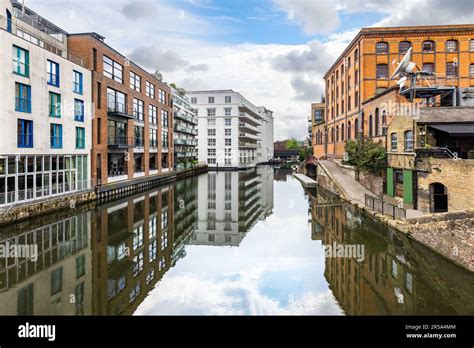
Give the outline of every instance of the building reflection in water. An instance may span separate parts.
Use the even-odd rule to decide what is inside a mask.
[[[322,240],[324,245],[343,244],[363,244],[365,248],[365,260],[359,263],[355,258],[326,258],[325,267],[325,276],[335,297],[347,315],[423,315],[474,314],[474,306],[472,296],[474,289],[473,274],[460,268],[403,235],[387,227],[380,225],[350,205],[344,204],[329,192],[320,189],[309,193],[312,224],[312,238]]]
[[[0,313],[4,315],[131,315],[165,273],[181,258],[186,256],[186,245],[192,244],[221,245],[238,245],[252,226],[260,219],[264,219],[273,212],[273,170],[269,167],[259,167],[258,169],[242,172],[228,172],[212,173],[182,180],[177,183],[102,204],[88,211],[72,216],[60,218],[45,217],[32,220],[28,223],[2,230],[1,244],[37,244],[39,253],[37,262],[14,258],[0,259]],[[49,218],[56,222],[48,223]]]

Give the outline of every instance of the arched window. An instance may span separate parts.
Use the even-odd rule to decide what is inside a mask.
[[[458,42],[455,40],[447,40],[445,44],[445,49],[447,53],[456,52],[458,51]]]
[[[369,117],[369,137],[372,137],[373,135],[373,118],[371,114]]]
[[[413,131],[409,130],[404,133],[404,140],[405,148],[405,152],[409,152],[413,151]]]
[[[343,123],[341,126],[341,141],[344,141],[345,139],[345,127]]]
[[[474,78],[474,64],[470,64],[469,73],[470,78]]]
[[[393,132],[395,133],[391,133],[390,137],[391,141],[391,151],[395,152],[398,151],[398,144],[397,133]]]
[[[339,126],[336,126],[336,142],[339,142]]]
[[[376,136],[380,135],[380,119],[379,110],[380,109],[376,108],[375,113],[375,134]]]
[[[427,40],[423,42],[422,46],[422,50],[424,53],[428,53],[436,51],[435,50],[435,42],[431,40]]]
[[[412,45],[411,42],[407,41],[401,41],[399,44],[399,53],[400,55],[404,54],[410,49]]]
[[[384,54],[388,54],[389,52],[389,46],[387,42],[379,42],[377,43],[376,44],[376,54],[379,55]]]
[[[354,125],[354,138],[357,139],[358,137],[359,128],[358,124],[358,120],[356,117]]]
[[[348,121],[347,130],[347,139],[350,140],[351,138],[351,121]]]
[[[359,58],[359,51],[360,50],[356,49],[354,54],[354,58],[355,62],[357,62]]]
[[[387,132],[387,126],[388,128],[387,121],[386,113],[385,109],[382,113],[382,122],[383,134],[385,135]]]

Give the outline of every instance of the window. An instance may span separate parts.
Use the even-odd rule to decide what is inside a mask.
[[[207,125],[210,126],[215,126],[216,124],[216,119],[207,119]]]
[[[50,127],[50,144],[51,148],[62,148],[62,125],[58,124],[51,124]]]
[[[130,88],[138,92],[142,91],[141,90],[141,77],[133,72],[131,70],[130,72]]]
[[[133,99],[133,114],[136,120],[136,121],[143,122],[144,122],[144,102],[141,100],[134,98]]]
[[[154,99],[155,97],[155,85],[148,81],[146,81],[146,96]]]
[[[231,96],[225,96],[225,103],[231,103]]]
[[[13,46],[13,72],[16,74],[27,77],[29,76],[29,51],[26,50],[16,46]]]
[[[345,127],[343,123],[341,126],[341,141],[344,141],[345,137]]]
[[[335,132],[336,132],[335,134],[336,138],[336,142],[339,142],[339,127],[337,124],[336,128]]]
[[[207,116],[210,117],[215,117],[216,115],[216,109],[207,109]]]
[[[216,146],[216,139],[214,138],[212,139],[208,139],[208,146]]]
[[[79,72],[74,70],[73,73],[73,91],[74,93],[83,94],[83,74]]]
[[[197,104],[197,97],[191,97],[191,104]]]
[[[369,117],[369,137],[372,137],[373,135],[373,118],[371,114]]]
[[[351,121],[348,121],[347,130],[347,139],[350,140],[352,135],[351,132],[352,132],[351,125]]]
[[[111,59],[104,55],[103,60],[103,65],[104,75],[109,78],[121,83],[123,83],[123,66]]]
[[[216,164],[216,159],[214,158],[209,158],[208,157],[207,162],[209,165]]]
[[[356,49],[354,55],[354,60],[356,63],[359,59],[359,51],[360,50]]]
[[[226,138],[225,141],[225,146],[231,146],[232,144],[232,139],[230,138]]]
[[[208,149],[208,155],[209,157],[213,156],[212,157],[216,156],[216,149]]]
[[[80,100],[76,99],[74,101],[74,117],[75,121],[84,122],[84,102]]]
[[[216,136],[216,129],[208,129],[208,136]]]
[[[457,52],[458,50],[458,42],[455,40],[448,40],[445,45],[447,54],[448,53]]]
[[[169,122],[168,111],[164,110],[161,110],[161,117],[162,127],[164,128],[168,128]]]
[[[231,113],[232,109],[230,108],[226,108],[224,109],[225,113],[225,116],[231,116]]]
[[[59,64],[54,62],[50,60],[47,60],[47,67],[48,81],[47,83],[52,86],[59,87]]]
[[[434,71],[434,63],[423,63],[422,71],[428,73],[434,73],[435,69]]]
[[[430,40],[426,40],[428,41],[424,41],[422,45],[422,50],[424,53],[433,52],[435,51],[435,42]]]
[[[163,129],[162,134],[162,147],[166,149],[167,149],[169,144],[168,143],[168,131],[164,131]],[[163,156],[164,159],[167,156]]]
[[[125,113],[127,112],[126,107],[126,99],[125,94],[122,93],[112,89],[108,88],[107,91],[107,101],[108,111],[111,112],[116,112]]]
[[[411,42],[407,41],[403,41],[399,43],[399,54],[405,54],[411,47]]]
[[[138,126],[134,126],[135,143],[135,147],[141,148],[144,147],[144,127]],[[139,172],[143,171],[140,167],[140,170],[136,170],[134,171]],[[140,166],[141,168],[141,164],[140,162]]]
[[[27,120],[18,119],[17,125],[18,147],[21,148],[32,148],[33,146],[33,121]]]
[[[397,133],[391,133],[390,140],[391,138],[391,151],[397,151],[398,145]]]
[[[50,92],[49,93],[49,116],[52,117],[60,118],[61,116],[61,95],[56,93]]]
[[[213,97],[208,97],[208,102],[209,104],[213,104],[215,102],[215,98]]]
[[[225,129],[225,136],[231,136],[231,129]]]
[[[15,86],[15,110],[21,112],[31,113],[31,87],[20,83],[16,83]]]
[[[225,118],[225,126],[231,126],[231,118]]]
[[[85,128],[80,127],[76,127],[76,149],[85,149]]]
[[[384,42],[377,42],[375,45],[375,52],[378,54],[388,54],[388,43]]]
[[[63,267],[59,267],[51,272],[51,287],[50,291],[51,295],[52,296],[62,291],[63,281]]]
[[[376,78],[379,79],[387,79],[388,77],[388,65],[386,64],[377,64],[376,69]]]
[[[474,39],[471,39],[470,42],[470,52],[474,52]]]
[[[405,150],[406,152],[410,152],[413,151],[413,131],[407,131],[404,133],[405,137]]]
[[[470,64],[469,73],[470,78],[474,78],[474,64]]]
[[[149,143],[151,148],[156,148],[158,147],[157,134],[157,130],[155,129],[151,129],[149,132]]]
[[[150,124],[156,125],[157,123],[157,112],[158,110],[156,106],[150,105],[149,106],[149,120]]]
[[[458,67],[456,62],[449,62],[447,63],[446,64],[446,75],[448,78],[451,77],[457,77],[458,75]]]

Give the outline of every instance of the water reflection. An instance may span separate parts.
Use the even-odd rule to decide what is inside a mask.
[[[474,289],[472,275],[410,240],[367,218],[350,206],[342,204],[336,197],[323,191],[305,192],[287,171],[260,167],[250,171],[210,173],[92,207],[85,207],[74,215],[62,213],[43,217],[2,229],[0,244],[31,244],[39,246],[37,262],[16,257],[0,258],[0,314],[11,315],[67,314],[72,315],[188,314],[473,314],[472,296]],[[335,242],[365,244],[365,261],[325,258],[323,246]]]

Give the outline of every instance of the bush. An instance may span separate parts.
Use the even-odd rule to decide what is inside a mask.
[[[344,157],[343,163],[348,165],[357,166],[359,153],[359,142],[356,140],[350,140],[346,142],[345,149],[347,156]]]
[[[351,140],[346,143],[345,150],[347,155],[342,163],[354,166],[359,170],[367,171],[368,172],[379,175],[386,169],[386,161],[387,157],[385,148],[381,144],[375,143],[371,140],[368,140],[361,143]]]

